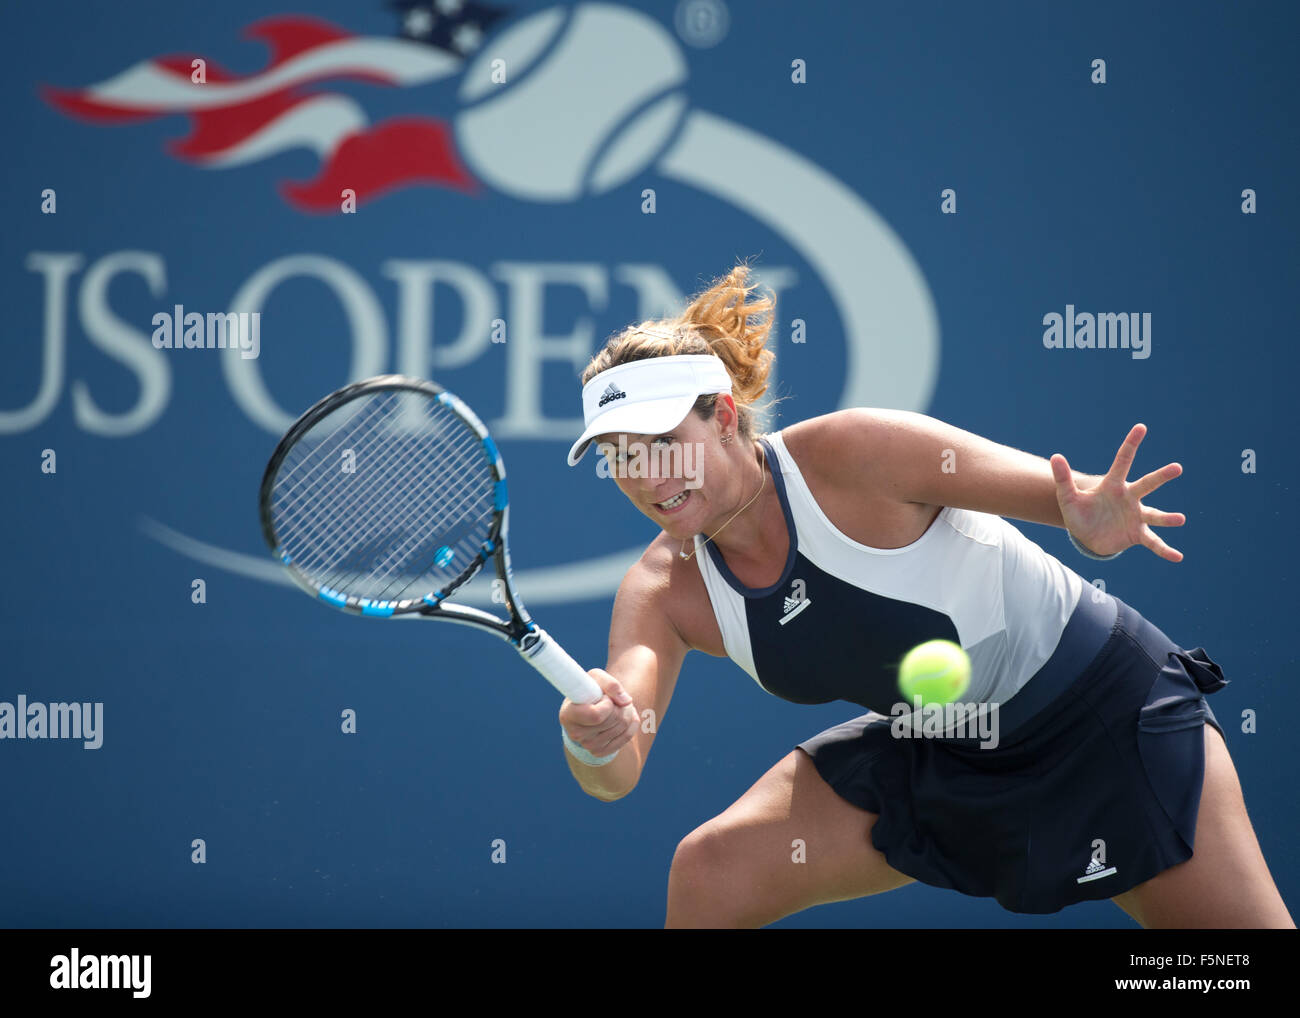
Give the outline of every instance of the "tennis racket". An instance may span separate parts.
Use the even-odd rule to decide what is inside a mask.
[[[326,604],[352,614],[385,618],[409,615],[476,626],[506,640],[559,691],[575,703],[596,702],[603,694],[599,686],[529,615],[514,586],[507,540],[509,510],[504,463],[485,426],[466,404],[431,381],[388,374],[352,384],[318,401],[294,423],[277,445],[262,479],[259,498],[262,532],[273,554],[307,593]],[[491,559],[508,617],[448,601]]]

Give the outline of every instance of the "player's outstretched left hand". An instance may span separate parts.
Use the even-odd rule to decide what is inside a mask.
[[[1167,560],[1180,563],[1183,553],[1169,547],[1151,530],[1151,526],[1182,526],[1186,521],[1184,514],[1165,512],[1142,504],[1141,498],[1182,473],[1181,464],[1171,463],[1132,482],[1127,482],[1127,475],[1147,429],[1141,422],[1133,427],[1119,449],[1110,470],[1095,487],[1084,489],[1076,487],[1070,467],[1064,456],[1057,452],[1050,460],[1057,489],[1057,498],[1066,528],[1082,545],[1099,555],[1110,555],[1140,543]]]

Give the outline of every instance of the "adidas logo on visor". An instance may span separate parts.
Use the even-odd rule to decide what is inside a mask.
[[[602,407],[611,402],[618,399],[625,398],[627,394],[623,391],[618,389],[612,382],[607,387],[598,403],[598,407]]]

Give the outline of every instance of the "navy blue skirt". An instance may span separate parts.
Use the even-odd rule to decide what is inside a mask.
[[[890,718],[874,712],[829,729],[798,745],[811,756],[821,776],[843,799],[878,816],[870,840],[893,868],[923,883],[997,901],[1011,912],[1048,914],[1080,901],[1114,897],[1192,856],[1204,769],[1204,723],[1224,733],[1204,697],[1226,685],[1221,668],[1200,649],[1184,650],[1120,599],[1086,588],[1056,654],[1000,711],[1005,718],[995,748],[977,738],[895,738]],[[1069,660],[1071,649],[1090,639],[1090,656]]]

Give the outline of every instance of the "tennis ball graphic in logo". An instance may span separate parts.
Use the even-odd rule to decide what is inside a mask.
[[[934,703],[944,704],[952,702],[962,695],[968,687],[971,673],[970,659],[962,647],[951,641],[939,639],[919,644],[907,653],[900,664],[898,686],[909,705],[918,695],[923,705]]]
[[[459,96],[466,107],[455,118],[458,150],[478,178],[499,191],[524,200],[562,202],[613,189],[650,165],[662,152],[686,112],[687,100],[681,88],[687,76],[686,64],[674,39],[656,21],[637,11],[609,4],[591,3],[545,10],[492,38],[466,70]]]

